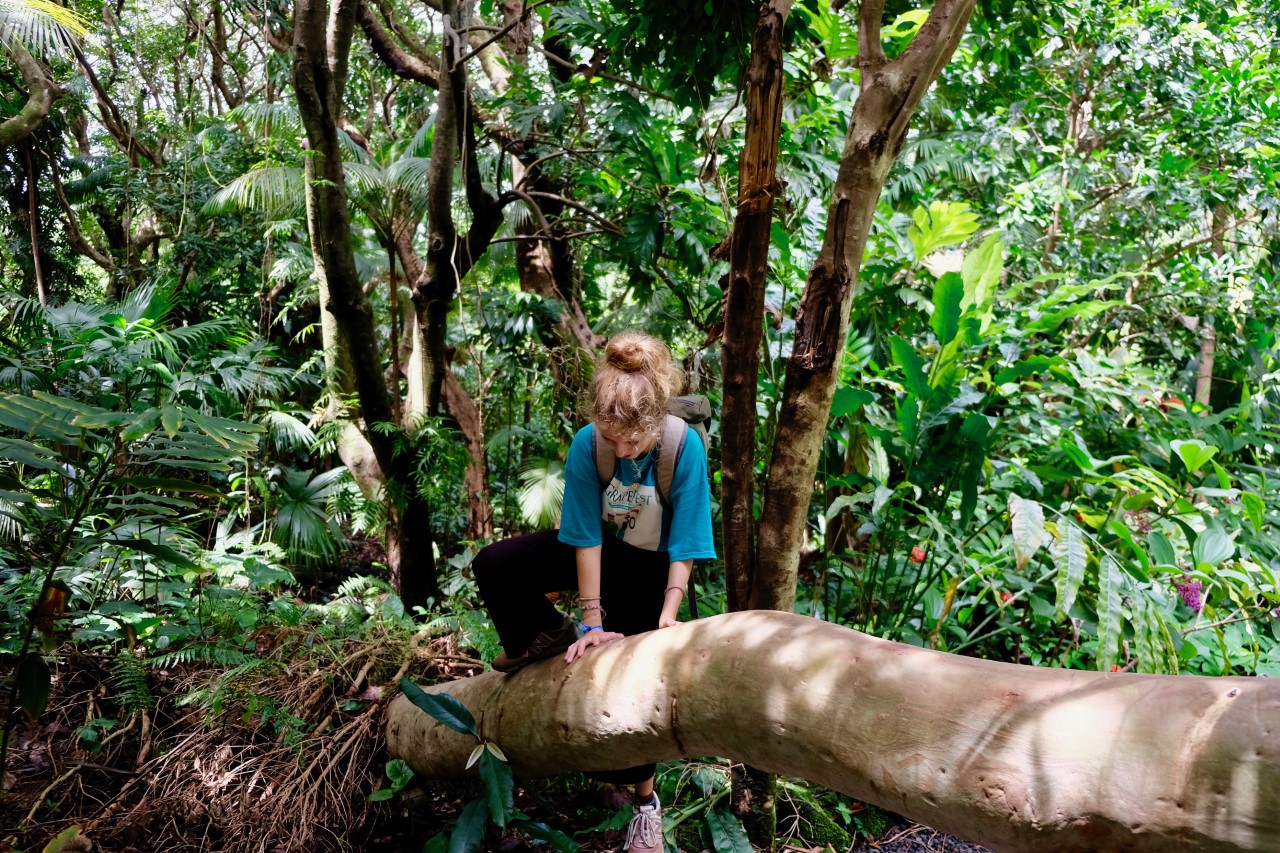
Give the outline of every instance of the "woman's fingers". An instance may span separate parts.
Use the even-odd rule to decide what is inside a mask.
[[[588,649],[601,644],[623,638],[623,634],[615,632],[591,631],[580,638],[567,650],[565,657],[566,663],[570,663],[584,654]]]

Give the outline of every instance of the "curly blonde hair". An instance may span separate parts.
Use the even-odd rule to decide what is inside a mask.
[[[583,410],[583,415],[612,434],[654,437],[660,436],[668,399],[681,389],[683,377],[666,344],[647,334],[632,330],[623,332],[610,339],[596,365]]]

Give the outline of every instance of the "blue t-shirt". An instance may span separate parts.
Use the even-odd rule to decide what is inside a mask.
[[[669,562],[714,558],[706,451],[698,434],[688,432],[673,478],[668,506],[664,506],[657,493],[654,449],[638,459],[618,459],[612,481],[602,488],[592,449],[593,425],[584,426],[575,436],[565,463],[566,481],[559,540],[574,547],[589,547],[601,544],[603,535],[607,533],[645,550],[667,552]]]

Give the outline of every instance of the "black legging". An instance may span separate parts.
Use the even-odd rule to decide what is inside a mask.
[[[493,543],[480,551],[471,564],[479,589],[507,655],[520,655],[540,632],[558,630],[564,617],[547,598],[546,593],[577,589],[576,548],[558,541],[558,531],[550,530],[515,537]],[[605,534],[601,559],[601,594],[605,630],[630,636],[656,629],[664,598],[669,566],[667,553],[643,550]],[[639,767],[590,773],[591,777],[616,784],[632,784],[652,777],[655,767],[651,764]]]

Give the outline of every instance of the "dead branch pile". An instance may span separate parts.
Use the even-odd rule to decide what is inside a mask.
[[[383,711],[402,674],[447,668],[460,660],[449,637],[421,643],[405,635],[379,635],[370,639],[314,642],[315,636],[278,628],[257,633],[255,656],[232,667],[193,663],[146,673],[154,701],[131,708],[122,701],[119,660],[73,654],[61,662],[49,710],[38,724],[20,726],[15,738],[7,796],[0,805],[0,850],[39,848],[71,824],[81,824],[85,836],[104,849],[331,851],[358,849],[360,837],[387,807],[367,800],[370,793],[383,785]]]

